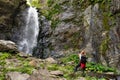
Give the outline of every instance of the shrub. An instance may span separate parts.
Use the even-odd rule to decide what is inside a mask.
[[[98,72],[115,72],[115,69],[105,66],[101,65],[103,64],[95,63],[87,63],[86,65],[87,69],[85,70],[88,70]]]
[[[72,55],[68,55],[68,57],[62,58],[61,61],[65,63],[73,61],[75,64],[78,64],[79,60],[79,58],[77,54],[70,54]]]

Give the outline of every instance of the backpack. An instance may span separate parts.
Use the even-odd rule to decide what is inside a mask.
[[[81,63],[86,63],[87,62],[87,58],[85,56],[81,56]]]

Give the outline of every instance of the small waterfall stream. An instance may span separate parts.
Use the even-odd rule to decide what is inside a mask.
[[[36,8],[30,7],[28,10],[27,14],[28,13],[27,17],[26,15],[25,18],[25,22],[26,20],[24,27],[24,29],[22,35],[23,38],[21,42],[20,40],[18,43],[18,46],[19,50],[24,52],[28,54],[32,54],[33,50],[33,49],[37,44],[37,39],[39,31],[39,27],[38,14]]]

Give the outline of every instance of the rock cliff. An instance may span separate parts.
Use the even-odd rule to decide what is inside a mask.
[[[39,56],[40,58],[47,55],[45,54],[48,53],[47,56],[51,55],[55,57],[58,57],[65,53],[78,53],[76,52],[83,50],[81,49],[85,49],[88,54],[88,57],[91,57],[93,62],[99,62],[109,66],[116,67],[120,70],[120,62],[119,64],[120,56],[120,22],[120,1],[118,0],[58,0],[40,0],[40,5],[42,5],[40,12],[46,17],[49,22],[43,17],[40,16],[41,20],[41,26],[47,26],[45,27],[41,27],[39,34],[38,40],[38,44],[34,56]],[[26,5],[26,1],[24,0],[1,0],[0,3],[0,39],[3,39],[12,40],[16,42],[21,39],[17,39],[17,38],[21,38],[11,34],[17,34],[17,35],[21,34],[19,30],[20,26],[24,25],[24,21],[22,18],[23,16],[19,14],[27,7]],[[52,29],[49,28],[50,25]]]
[[[58,53],[59,54],[66,53],[66,51],[68,51],[72,53],[71,50],[74,51],[79,51],[83,49],[85,49],[90,56],[94,58],[93,59],[92,61],[100,62],[106,65],[116,67],[120,69],[119,59],[120,55],[120,29],[119,25],[120,17],[120,1],[118,0],[106,0],[108,1],[103,0],[99,1],[99,0],[58,0],[47,0],[44,2],[40,4],[42,4],[46,5],[46,3],[47,1],[47,6],[43,6],[42,8],[42,12],[47,18],[47,19],[51,20],[51,25],[53,32],[52,36],[51,37],[51,45],[50,47],[53,55],[54,54]]]
[[[0,0],[0,39],[4,39],[11,40],[12,34],[11,35],[13,27],[17,26],[18,22],[16,21],[15,23],[16,17],[17,19],[17,14],[19,14],[24,8],[25,10],[26,5],[26,1],[24,0]]]

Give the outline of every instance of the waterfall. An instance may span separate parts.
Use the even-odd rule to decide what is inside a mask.
[[[20,42],[19,40],[18,46],[19,50],[24,52],[28,54],[32,54],[33,50],[33,49],[37,44],[37,39],[39,31],[39,27],[38,14],[36,8],[31,7],[29,8],[27,14],[28,12],[27,16],[23,17],[25,18],[25,25],[23,26],[24,28],[23,32],[20,34],[22,34],[22,38],[23,38]]]

